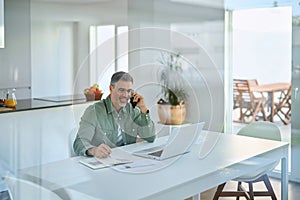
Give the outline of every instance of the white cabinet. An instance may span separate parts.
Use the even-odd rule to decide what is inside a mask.
[[[8,165],[11,170],[16,172],[19,169],[55,161],[64,159],[69,157],[69,134],[74,127],[78,125],[81,116],[86,108],[91,103],[84,103],[75,105],[25,111],[18,112],[4,113],[0,114],[1,129],[0,134],[0,160]]]

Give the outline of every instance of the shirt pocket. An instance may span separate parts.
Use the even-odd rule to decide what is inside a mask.
[[[133,123],[125,123],[123,128],[122,131],[123,132],[127,135],[134,137],[138,136],[137,135],[137,130],[138,126]]]
[[[102,139],[105,144],[113,143],[114,144],[117,137],[117,136],[118,135],[114,134],[114,130],[108,129],[102,129],[102,133],[101,136],[102,134]]]

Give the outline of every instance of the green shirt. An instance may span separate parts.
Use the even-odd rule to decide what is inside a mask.
[[[80,125],[76,138],[73,144],[74,151],[78,155],[85,155],[86,150],[104,143],[112,148],[117,146],[117,142],[118,130],[121,130],[124,144],[128,144],[135,143],[138,136],[143,139],[149,142],[153,142],[155,138],[155,129],[154,124],[149,115],[141,113],[137,107],[133,109],[130,102],[117,113],[113,106],[109,95],[107,98],[100,101],[88,107],[81,118]]]

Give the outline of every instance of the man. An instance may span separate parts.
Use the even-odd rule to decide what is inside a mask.
[[[74,151],[78,155],[96,156],[94,157],[104,158],[109,156],[111,152],[111,148],[128,144],[135,143],[137,139],[137,136],[149,142],[153,142],[155,138],[155,129],[154,124],[149,115],[149,112],[142,96],[132,90],[133,79],[127,72],[116,72],[111,78],[111,82],[109,87],[110,91],[110,95],[106,98],[88,107],[81,118],[80,125],[76,138],[73,144]],[[132,95],[134,100],[132,101],[136,103],[135,109],[128,101]]]

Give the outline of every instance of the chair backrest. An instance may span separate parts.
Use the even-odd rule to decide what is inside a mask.
[[[76,137],[78,131],[78,127],[77,126],[75,127],[70,131],[69,136],[69,156],[72,157],[76,156],[76,155],[73,149],[73,144]]]
[[[281,141],[281,135],[280,130],[277,126],[276,124],[266,121],[258,121],[247,125],[239,130],[238,135],[259,138],[272,140]],[[264,167],[256,171],[252,174],[247,174],[244,178],[243,176],[236,179],[239,181],[245,181],[245,180],[249,181],[253,181],[257,179],[259,177],[264,174],[266,174],[271,171],[278,165],[279,161],[278,161],[271,163]]]
[[[251,103],[253,100],[253,95],[251,91],[250,93],[250,87],[249,83],[252,83],[252,81],[243,79],[234,79],[233,82],[233,90],[234,100],[234,104],[236,104],[236,107],[245,107],[246,105],[246,103]]]
[[[270,122],[264,121],[258,121],[247,125],[245,127],[241,128],[237,134],[240,135],[258,138],[267,139],[272,140],[281,141],[281,134],[280,130],[277,126],[276,124]]]
[[[8,190],[10,197],[10,199],[15,200],[29,200],[27,199],[34,200],[63,200],[58,195],[51,191],[39,185],[29,181],[20,179],[7,175],[3,177],[6,184],[7,184]]]

